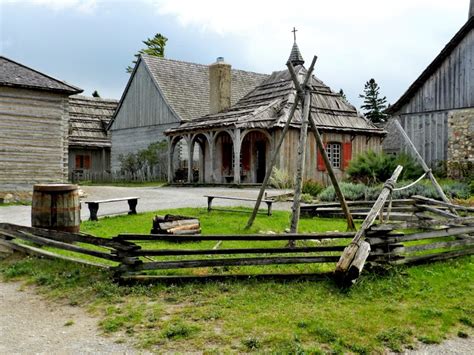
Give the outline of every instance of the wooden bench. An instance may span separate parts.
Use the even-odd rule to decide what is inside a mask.
[[[212,203],[215,198],[220,199],[237,200],[244,201],[252,201],[256,203],[257,199],[250,198],[236,197],[224,196],[210,195],[206,195],[203,197],[207,197],[208,207],[208,211],[212,211]],[[268,210],[267,215],[270,216],[272,215],[272,206],[273,200],[262,199],[262,202],[266,203],[267,205]]]
[[[88,206],[90,213],[90,215],[89,220],[93,221],[97,221],[98,220],[97,213],[99,208],[99,204],[104,203],[109,203],[123,201],[128,201],[129,208],[128,215],[137,214],[136,209],[139,197],[122,197],[122,198],[108,199],[104,200],[86,201],[85,202]]]

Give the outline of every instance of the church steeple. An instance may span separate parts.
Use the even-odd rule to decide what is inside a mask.
[[[296,42],[296,31],[297,31],[294,27],[292,31],[294,35],[294,43],[288,61],[292,63],[294,65],[292,66],[303,65],[305,61],[304,60],[299,50],[298,46]]]

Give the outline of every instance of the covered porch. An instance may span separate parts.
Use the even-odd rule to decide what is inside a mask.
[[[223,128],[212,130],[203,131],[173,132],[168,134],[169,151],[168,162],[168,183],[177,182],[177,161],[178,147],[181,141],[184,149],[182,156],[187,162],[187,183],[243,184],[254,184],[263,182],[270,158],[270,154],[274,147],[274,133],[267,130],[255,128]]]

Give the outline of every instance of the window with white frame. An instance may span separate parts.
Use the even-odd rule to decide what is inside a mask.
[[[326,150],[329,160],[331,163],[332,167],[337,168],[341,168],[341,144],[339,143],[328,143],[326,146]]]

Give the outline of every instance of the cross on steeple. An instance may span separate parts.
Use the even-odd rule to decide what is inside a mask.
[[[293,32],[294,38],[294,42],[296,42],[296,32],[299,31],[295,29],[297,28],[293,27],[293,30],[290,32]]]

